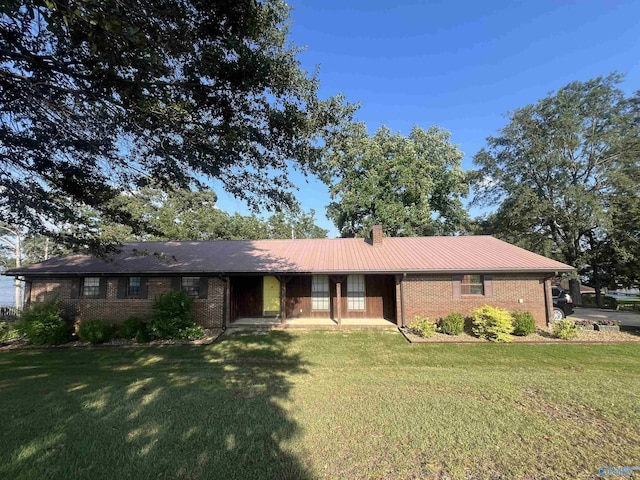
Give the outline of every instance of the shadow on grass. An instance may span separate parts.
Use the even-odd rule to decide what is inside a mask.
[[[26,479],[47,478],[287,478],[304,479],[312,476],[291,448],[301,432],[286,410],[291,401],[292,376],[306,373],[301,357],[288,351],[292,336],[286,332],[272,332],[268,335],[232,334],[211,347],[175,347],[122,350],[47,351],[7,352],[0,354],[0,410],[4,423],[0,433],[0,478]]]

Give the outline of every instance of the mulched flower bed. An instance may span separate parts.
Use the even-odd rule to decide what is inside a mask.
[[[75,340],[59,345],[52,346],[48,345],[32,345],[28,343],[23,339],[10,340],[0,344],[0,351],[11,350],[24,350],[48,348],[55,348],[59,349],[72,348],[101,348],[120,347],[131,348],[151,346],[186,345],[209,345],[215,342],[222,334],[224,330],[220,328],[215,329],[204,329],[205,334],[203,338],[196,340],[155,340],[144,343],[138,343],[132,339],[127,339],[115,338],[102,344],[95,345],[79,340]]]
[[[540,328],[534,333],[524,337],[514,336],[511,343],[603,343],[640,342],[640,331],[601,332],[597,331],[579,331],[577,337],[569,340],[564,340],[554,337],[549,329],[545,329]],[[409,332],[405,327],[399,330],[410,343],[490,343],[489,341],[478,338],[472,334],[465,332],[459,335],[448,335],[441,333],[436,333],[432,336],[427,338],[420,337]]]

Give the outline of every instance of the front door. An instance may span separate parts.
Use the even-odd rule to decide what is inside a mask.
[[[263,279],[263,316],[277,316],[280,312],[280,283],[276,277],[272,276],[265,276]]]

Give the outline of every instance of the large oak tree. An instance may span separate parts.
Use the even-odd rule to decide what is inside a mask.
[[[6,0],[0,8],[0,220],[50,234],[73,229],[75,235],[64,239],[78,246],[96,247],[100,242],[83,227],[82,207],[89,207],[118,222],[136,226],[138,220],[125,211],[111,208],[113,198],[123,191],[135,192],[152,180],[167,189],[174,186],[203,188],[210,180],[253,206],[291,205],[295,202],[286,172],[292,167],[311,173],[322,169],[323,136],[336,130],[354,109],[339,97],[319,100],[317,75],[304,72],[296,56],[299,50],[288,41],[289,7],[281,0],[130,0]]]
[[[460,198],[468,193],[468,180],[461,168],[462,151],[450,143],[450,134],[436,126],[425,130],[415,126],[407,137],[382,126],[373,136],[368,136],[365,124],[354,124],[348,133],[341,132],[331,143],[330,165],[332,169],[329,180],[331,200],[327,215],[336,225],[342,236],[349,237],[366,235],[374,224],[382,224],[385,233],[394,236],[414,236],[457,233],[464,227],[467,216]]]
[[[640,149],[637,139],[639,133],[637,97],[628,97],[617,87],[622,78],[618,73],[584,82],[573,82],[535,103],[519,109],[509,115],[509,123],[494,137],[487,138],[488,146],[473,157],[478,166],[475,202],[484,205],[497,205],[498,209],[485,223],[485,230],[544,254],[550,254],[575,267],[594,284],[598,296],[605,276],[611,280],[610,261],[605,258],[639,262],[630,257],[638,240],[623,233],[623,225],[633,211],[632,206],[637,204]]]

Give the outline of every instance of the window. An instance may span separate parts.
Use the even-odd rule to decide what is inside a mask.
[[[186,292],[188,296],[195,297],[199,297],[200,289],[199,287],[200,283],[200,277],[182,277],[182,289]]]
[[[347,278],[347,284],[348,310],[365,311],[365,300],[366,296],[365,287],[365,279],[364,275],[349,275]]]
[[[129,277],[128,279],[127,290],[127,296],[132,297],[136,297],[140,295],[140,291],[141,279],[140,277]]]
[[[314,275],[312,278],[312,310],[329,310],[329,280],[327,275]]]
[[[85,277],[83,279],[81,292],[83,297],[99,297],[100,291],[100,277]]]
[[[461,295],[484,295],[484,288],[483,275],[463,275],[461,282]]]

